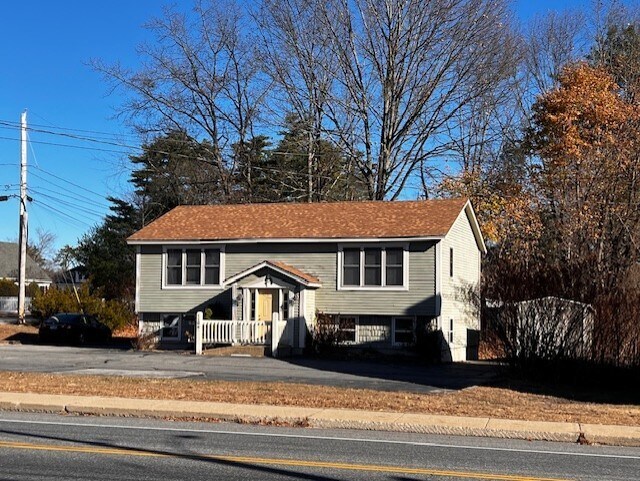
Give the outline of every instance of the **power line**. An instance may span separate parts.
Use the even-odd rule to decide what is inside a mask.
[[[98,207],[109,207],[109,203],[104,203],[98,202],[94,200],[87,196],[81,195],[75,192],[69,192],[69,189],[66,187],[42,176],[37,173],[32,171],[31,174],[32,176],[45,182],[50,185],[57,187],[64,190],[62,192],[51,189],[50,188],[50,192],[65,195],[76,198],[78,200],[92,204]],[[93,195],[100,196],[103,200],[106,197],[97,193]],[[81,188],[81,186],[75,186],[73,187]],[[46,189],[46,188],[42,186],[39,187]],[[64,182],[70,182],[69,180]]]
[[[136,139],[136,136],[131,135],[127,134],[110,132],[91,130],[57,126],[50,123],[48,124],[44,124],[30,123],[31,126],[39,127],[44,128],[49,128],[64,131],[85,133],[94,134],[100,135],[108,137],[116,137],[125,138]],[[15,121],[5,120],[0,119],[0,124],[5,125],[8,127],[19,127],[19,123]]]
[[[87,204],[103,209],[109,209],[110,206],[106,203],[100,203],[93,200],[87,197],[76,195],[75,193],[68,190],[59,191],[59,190],[50,189],[39,184],[36,188],[48,193],[56,195],[61,195],[65,197],[69,197],[74,200]],[[64,188],[56,184],[51,183],[51,185],[55,185],[57,187]],[[37,177],[41,179],[43,177]]]
[[[99,151],[100,152],[112,153],[127,154],[127,152],[120,150],[100,148],[94,147],[90,147],[68,144],[64,144],[52,142],[38,141],[30,141],[36,144],[54,146],[70,148],[81,150]],[[19,141],[19,139],[8,137],[0,136],[0,140]]]
[[[55,174],[40,167],[34,167],[39,171],[43,173],[80,189],[84,191],[92,194],[104,199],[105,195],[89,189],[73,182],[63,178]],[[41,179],[46,181],[46,180],[32,172],[35,175]]]
[[[160,150],[149,149],[146,143],[145,147],[118,142],[111,140],[104,140],[99,138],[69,134],[62,132],[57,132],[29,127],[28,130],[35,132],[59,136],[119,147],[126,149],[137,150],[143,150],[147,152],[186,157],[192,159],[209,161],[208,160],[179,153],[172,153]],[[292,151],[272,150],[268,150],[269,153],[273,154],[305,156],[309,153],[305,151],[296,152]],[[193,146],[199,143],[196,139],[192,140],[171,139],[172,143],[184,144]],[[352,155],[340,152],[330,153],[324,153],[316,152],[313,156],[318,157],[337,155]],[[7,128],[16,129],[20,127],[11,125],[6,125],[12,122],[0,120],[0,129],[4,124]],[[71,146],[68,144],[60,144],[37,141],[47,145]],[[226,146],[223,150],[230,152],[233,147]],[[124,152],[105,149],[106,152],[113,152],[124,153]],[[86,150],[101,150],[87,147]],[[81,146],[72,146],[70,147],[81,148]],[[11,140],[10,138],[0,137],[1,138]]]
[[[40,207],[53,213],[58,217],[62,216],[64,218],[68,218],[76,224],[75,227],[91,227],[94,225],[89,223],[75,217],[69,214],[55,208],[43,202],[33,198],[32,202],[36,205]]]
[[[45,193],[37,189],[31,188],[29,190],[36,194],[50,199],[74,209],[80,213],[84,213],[86,218],[90,218],[90,216],[95,216],[101,218],[105,215],[104,214],[84,207],[59,197]]]

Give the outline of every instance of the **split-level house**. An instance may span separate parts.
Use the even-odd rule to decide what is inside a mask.
[[[293,353],[301,352],[320,312],[331,317],[339,327],[344,344],[385,349],[405,349],[414,343],[416,325],[429,323],[441,331],[445,346],[445,358],[457,361],[471,357],[469,342],[480,328],[479,313],[467,293],[479,287],[481,256],[485,251],[484,242],[471,204],[465,199],[377,202],[288,203],[231,205],[183,206],[175,208],[131,236],[127,243],[136,246],[136,307],[142,331],[156,332],[162,341],[184,342],[193,339],[196,312],[203,311],[210,318],[268,329],[268,322],[275,320],[286,325],[279,342]],[[244,338],[238,329],[234,342],[256,342],[256,337]]]

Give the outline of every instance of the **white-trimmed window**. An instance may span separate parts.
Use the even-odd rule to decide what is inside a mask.
[[[343,250],[343,285],[348,286],[360,286],[360,249],[349,248]]]
[[[338,254],[338,289],[377,289],[381,288],[403,290],[408,289],[408,248],[396,246],[377,247],[364,246],[360,247],[348,247],[340,248]]]
[[[182,285],[182,250],[174,249],[168,249],[166,253],[166,285]]]
[[[222,268],[221,269],[222,257],[221,249],[208,247],[200,248],[190,248],[167,248],[164,257],[165,268],[164,273],[164,285],[170,287],[187,286],[191,287],[196,286],[217,286],[221,284]]]
[[[454,275],[454,249],[452,248],[450,248],[449,267],[450,277],[453,277]]]
[[[394,317],[392,320],[392,343],[395,345],[405,345],[413,343],[415,339],[415,318],[406,316],[404,317]]]

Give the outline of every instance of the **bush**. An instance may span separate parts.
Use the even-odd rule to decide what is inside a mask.
[[[64,289],[50,288],[47,292],[43,293],[39,291],[32,300],[32,314],[41,319],[45,319],[57,313],[64,312],[83,312],[88,315],[94,315],[102,322],[113,330],[123,327],[132,322],[134,318],[132,309],[128,303],[118,300],[105,301],[96,293],[91,293],[87,285],[83,285],[78,290],[78,298],[72,289]]]
[[[12,297],[18,295],[18,287],[13,280],[6,279],[0,279],[0,297]]]
[[[37,283],[36,282],[32,282],[27,286],[26,287],[26,296],[32,298],[36,296],[41,290]]]
[[[310,344],[312,352],[316,354],[324,354],[332,352],[338,345],[341,339],[341,335],[339,326],[334,315],[331,315],[319,312],[316,316],[316,321],[310,333],[311,340]]]

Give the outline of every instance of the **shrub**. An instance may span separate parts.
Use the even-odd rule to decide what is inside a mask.
[[[338,323],[336,321],[336,316],[318,312],[316,316],[316,320],[310,332],[311,340],[310,345],[313,353],[318,354],[325,354],[334,350],[340,342],[341,338],[341,334]]]
[[[26,287],[26,296],[32,298],[36,296],[41,290],[37,283],[36,282],[32,282],[27,286]]]
[[[105,301],[99,296],[99,292],[91,293],[87,285],[82,285],[77,292],[77,298],[74,291],[69,289],[63,289],[51,288],[45,293],[38,291],[32,301],[32,314],[39,318],[44,319],[60,312],[83,312],[89,315],[94,315],[102,322],[113,330],[123,327],[133,321],[133,312],[128,303],[118,300]]]
[[[18,287],[13,280],[5,279],[0,279],[0,296],[5,297],[12,297],[18,295]]]

